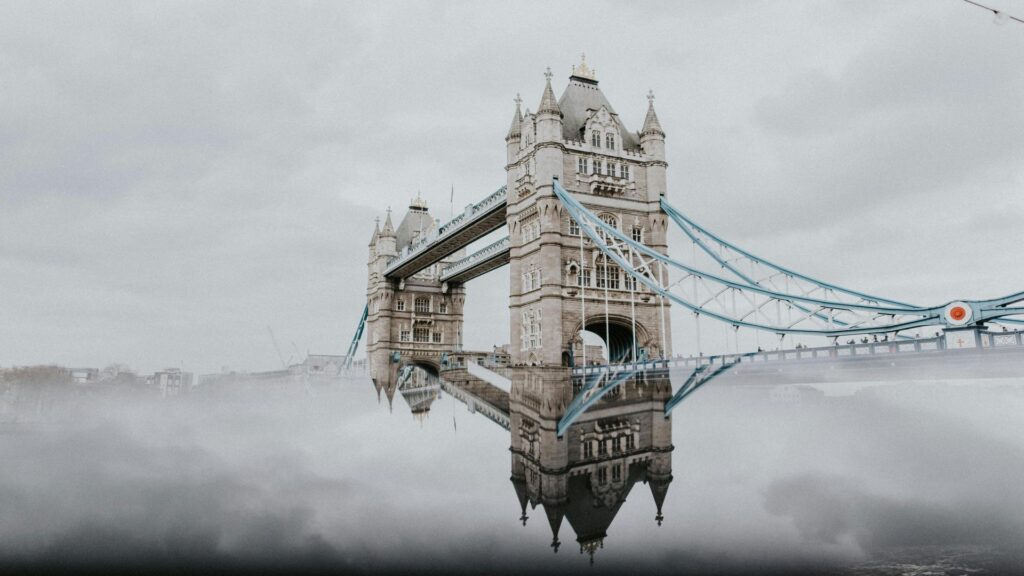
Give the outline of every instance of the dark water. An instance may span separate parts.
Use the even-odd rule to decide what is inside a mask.
[[[1024,380],[920,381],[881,385],[833,386],[827,396],[808,388],[758,386],[756,382],[709,384],[688,398],[666,421],[661,412],[674,382],[656,375],[634,378],[590,409],[559,439],[554,429],[573,394],[573,384],[557,373],[533,370],[514,373],[508,402],[509,430],[482,413],[502,399],[493,389],[457,383],[456,394],[477,396],[477,413],[426,378],[397,390],[361,379],[294,391],[249,387],[161,400],[118,393],[78,396],[3,428],[0,445],[0,562],[5,570],[259,570],[352,572],[519,573],[663,573],[1024,574]]]

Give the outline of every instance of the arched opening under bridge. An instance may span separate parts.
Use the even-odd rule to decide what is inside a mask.
[[[587,347],[587,364],[621,364],[651,358],[656,351],[650,349],[650,339],[647,329],[639,322],[633,322],[630,318],[618,315],[596,314],[588,317],[582,334],[584,342]],[[572,358],[574,366],[581,366],[583,362],[580,340],[580,325],[576,324]],[[596,346],[601,348],[600,355],[595,358]],[[637,334],[634,343],[634,326]],[[634,344],[636,353],[634,358]]]

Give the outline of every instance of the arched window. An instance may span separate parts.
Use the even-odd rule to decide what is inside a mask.
[[[631,237],[633,241],[638,242],[643,242],[643,228],[639,226],[634,226],[631,231]]]
[[[614,215],[605,213],[600,215],[600,220],[606,224],[613,228],[617,228],[617,219]]]
[[[599,131],[592,131],[592,137],[591,142],[592,146],[600,148],[601,143],[601,139]]]
[[[612,133],[607,133],[605,139],[605,144],[606,148],[614,150],[615,148],[615,135]]]
[[[448,313],[447,312],[447,304],[445,301],[441,301],[439,304],[438,308],[438,312],[442,314]]]
[[[420,313],[428,313],[430,310],[430,305],[429,298],[425,297],[416,297],[414,307],[415,312]]]

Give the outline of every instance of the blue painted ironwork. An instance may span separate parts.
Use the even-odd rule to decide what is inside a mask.
[[[752,286],[769,286],[774,290],[791,294],[792,288],[802,295],[810,295],[820,292],[832,299],[851,297],[854,302],[875,303],[912,308],[916,308],[916,305],[880,297],[849,289],[805,275],[774,263],[743,249],[713,233],[698,224],[662,198],[660,203],[662,209],[679,228],[690,238],[692,242],[724,269],[732,273],[738,278]],[[1024,320],[1001,318],[1000,323],[1024,324]],[[785,280],[784,287],[780,287],[778,280],[780,276]],[[794,307],[804,313],[808,311],[803,307],[798,305]],[[840,320],[833,320],[838,325],[846,325]],[[743,271],[743,264],[747,265],[748,271]]]
[[[906,306],[889,300],[848,302],[834,297],[826,298],[781,292],[751,282],[749,278],[735,281],[689,266],[625,236],[614,227],[604,222],[575,199],[555,179],[553,187],[556,195],[582,230],[602,253],[648,289],[692,311],[735,326],[768,331],[780,334],[806,334],[828,336],[891,333],[927,325],[952,324],[945,314],[946,306],[920,307]],[[963,302],[972,312],[972,319],[979,321],[1024,313],[1024,308],[1015,308],[1008,305],[1024,301],[1024,292],[1001,298]],[[801,311],[796,321],[782,319],[782,306]],[[668,267],[683,272],[682,280],[670,282],[667,276]],[[721,299],[725,293],[733,293],[732,311]],[[693,278],[693,291],[687,295],[682,282]],[[773,303],[777,311],[774,320],[764,310]],[[736,294],[741,297],[742,312],[738,309]]]
[[[641,371],[634,369],[618,373],[603,385],[599,384],[609,372],[601,372],[575,396],[559,422],[556,431],[558,437],[562,437],[567,429],[584,413],[604,396],[621,385],[631,377]]]
[[[344,369],[346,370],[350,369],[365,327],[368,316],[368,304],[364,309],[354,335],[347,352],[344,365]]]
[[[730,369],[752,354],[745,354],[724,361],[715,368],[714,364],[716,358],[712,356],[707,364],[701,364],[696,367],[685,382],[677,389],[672,398],[667,401],[664,408],[665,418],[684,400],[694,392],[712,380]]]

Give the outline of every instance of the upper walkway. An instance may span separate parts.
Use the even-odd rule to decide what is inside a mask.
[[[462,213],[440,227],[417,244],[403,248],[402,252],[388,264],[385,274],[388,278],[403,279],[415,274],[506,224],[507,191],[504,186],[475,204],[468,205]]]

